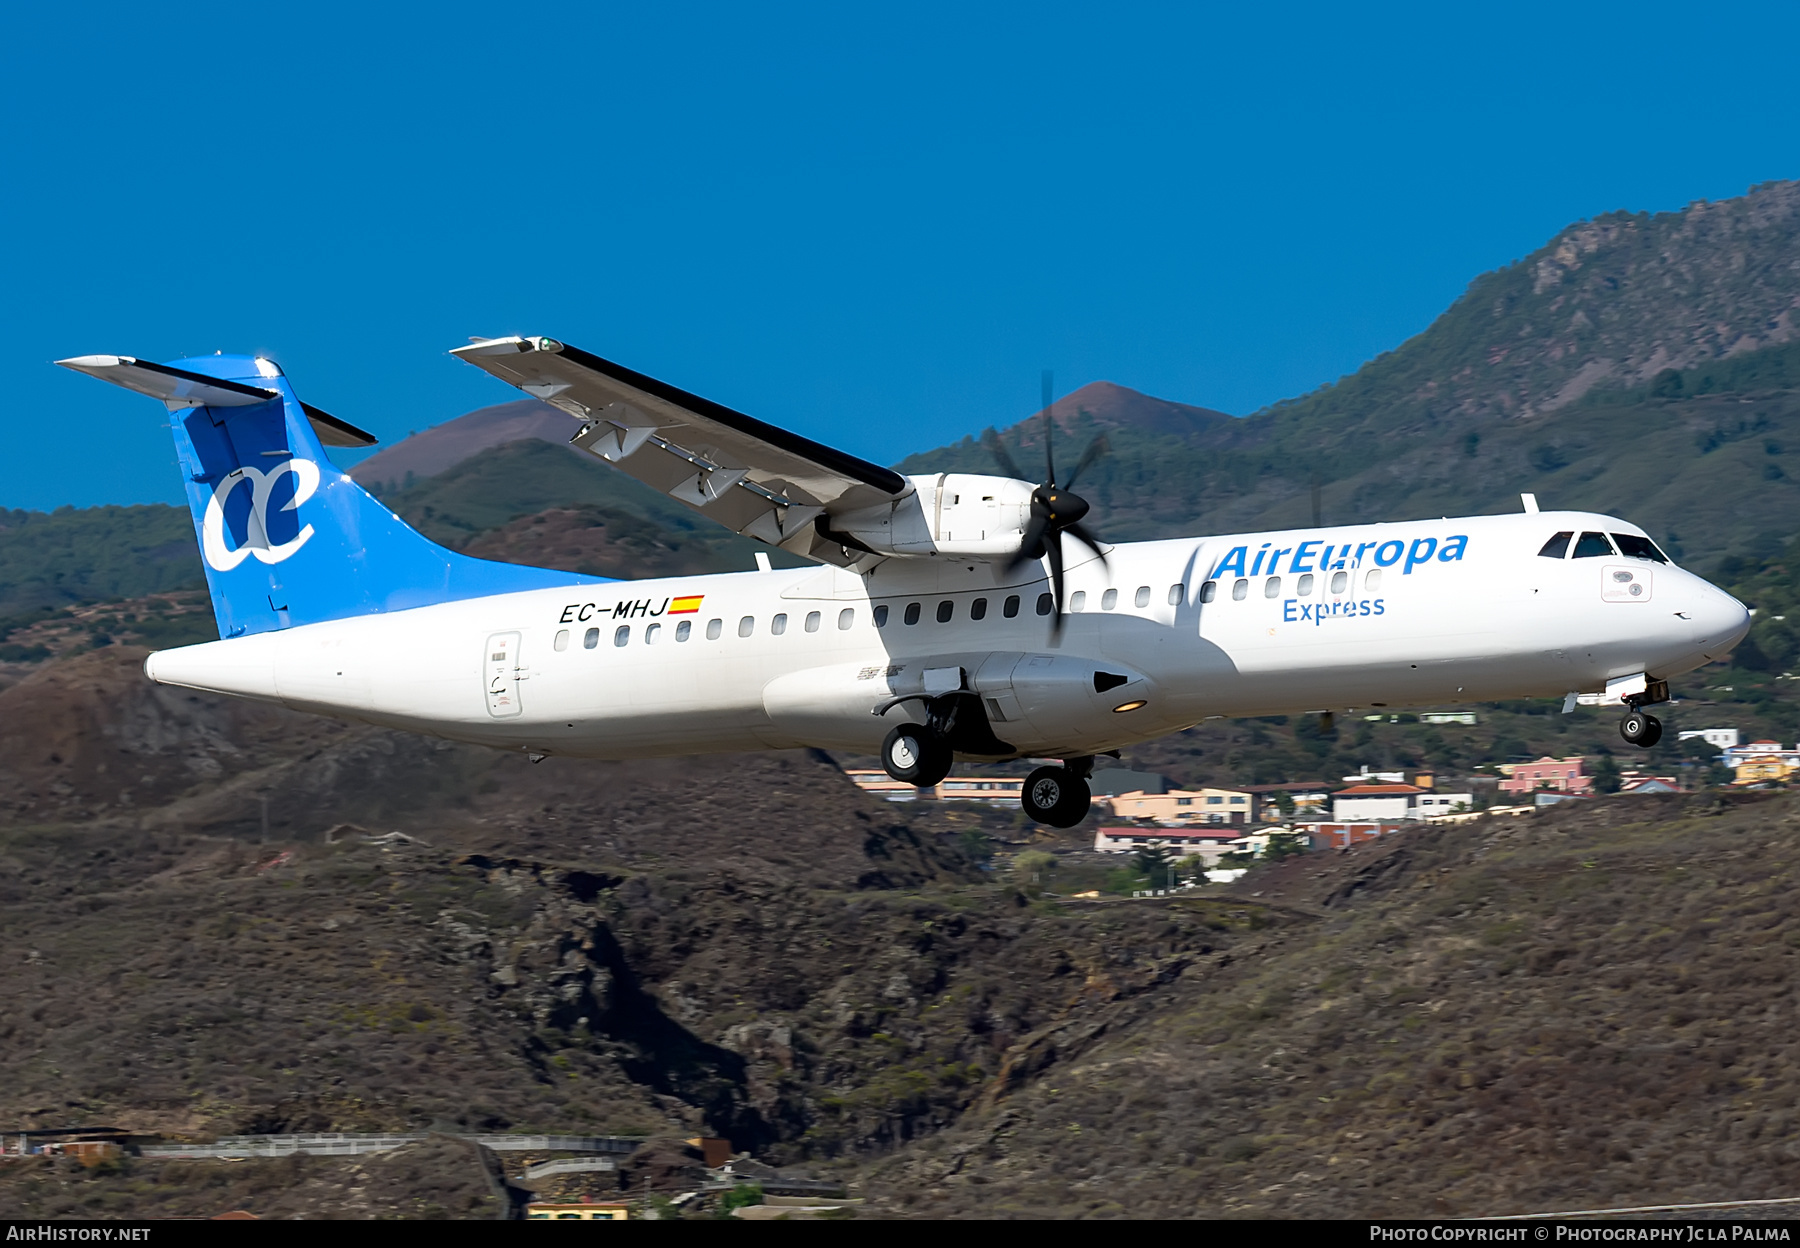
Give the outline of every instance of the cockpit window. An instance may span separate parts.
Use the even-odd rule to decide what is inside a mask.
[[[1573,535],[1570,530],[1557,533],[1547,541],[1538,554],[1542,557],[1547,557],[1562,560],[1566,555],[1569,542]]]
[[[1605,534],[1593,532],[1584,532],[1576,542],[1572,558],[1596,557],[1609,557],[1615,553]]]
[[[1620,551],[1624,556],[1651,560],[1664,563],[1668,562],[1667,557],[1648,538],[1636,535],[1614,533],[1612,536]]]

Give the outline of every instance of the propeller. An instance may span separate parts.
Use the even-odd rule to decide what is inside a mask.
[[[1060,637],[1065,601],[1065,586],[1062,538],[1065,533],[1091,548],[1105,567],[1107,554],[1099,538],[1081,523],[1090,510],[1090,503],[1072,491],[1073,483],[1110,448],[1103,434],[1093,438],[1064,484],[1058,485],[1053,453],[1053,373],[1043,372],[1046,480],[1033,491],[1028,521],[1018,551],[1007,561],[1007,573],[1032,560],[1048,559],[1055,601],[1051,637]],[[1017,479],[1027,479],[991,427],[983,436],[983,441],[1003,471]]]

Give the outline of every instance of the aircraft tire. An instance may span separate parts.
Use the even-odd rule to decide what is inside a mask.
[[[1658,742],[1662,734],[1662,725],[1655,717],[1638,710],[1631,710],[1623,719],[1620,726],[1621,735],[1628,743],[1641,748],[1650,748]]]
[[[1046,766],[1033,771],[1027,778],[1021,790],[1022,807],[1029,818],[1036,822],[1059,828],[1073,827],[1085,818],[1091,805],[1091,792],[1086,782],[1062,767]]]
[[[953,752],[947,744],[927,727],[916,724],[902,724],[891,730],[883,742],[882,753],[883,768],[895,780],[921,787],[935,786],[947,776],[953,764]]]

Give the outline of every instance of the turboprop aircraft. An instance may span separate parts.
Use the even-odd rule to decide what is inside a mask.
[[[1669,679],[1725,655],[1749,629],[1745,606],[1672,562],[1637,525],[1598,513],[1540,512],[1527,494],[1523,513],[1106,544],[1082,525],[1089,508],[1047,461],[1046,481],[950,472],[907,477],[765,423],[547,337],[477,339],[451,353],[571,415],[572,443],[731,529],[813,561],[803,568],[749,572],[622,581],[475,559],[430,543],[329,462],[323,445],[372,445],[373,437],[301,401],[271,360],[218,354],[161,364],[120,356],[83,356],[58,363],[159,399],[168,407],[221,640],[153,653],[144,668],[153,681],[542,756],[617,758],[810,746],[878,753],[891,776],[924,787],[945,777],[954,758],[1059,760],[1027,777],[1022,807],[1037,822],[1070,827],[1086,816],[1094,757],[1214,718],[1545,696],[1622,707],[1625,740],[1648,747],[1661,727],[1643,708],[1669,699]]]

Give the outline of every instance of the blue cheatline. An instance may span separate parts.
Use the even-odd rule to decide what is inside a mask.
[[[477,559],[443,548],[415,531],[327,459],[320,441],[288,382],[271,363],[246,356],[217,355],[171,361],[171,367],[279,392],[280,397],[245,406],[205,406],[174,411],[171,423],[221,638],[504,593],[604,582],[609,579]]]

